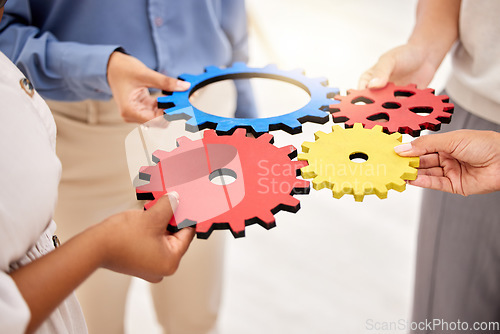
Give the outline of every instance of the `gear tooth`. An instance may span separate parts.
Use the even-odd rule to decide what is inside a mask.
[[[420,161],[419,157],[410,157],[409,160],[409,166],[414,167],[419,167],[420,163]]]
[[[233,135],[241,137],[246,137],[247,131],[246,129],[242,128],[238,128],[234,131]]]
[[[276,64],[269,64],[263,68],[265,69],[263,70],[266,70],[270,72],[273,72],[278,70],[278,68]]]
[[[264,133],[257,138],[257,140],[261,142],[270,143],[274,140],[274,136],[269,133],[265,132],[267,133]],[[285,149],[289,146],[283,148],[285,148]],[[287,154],[288,155],[290,152],[287,153]]]
[[[296,119],[289,119],[285,120],[281,123],[288,129],[283,129],[288,132],[297,133],[301,132],[302,126],[302,124]],[[265,131],[268,131],[268,127],[267,130]]]
[[[328,178],[324,176],[319,175],[315,177],[312,182],[313,184],[313,188],[316,190],[320,190],[324,188],[331,188],[331,183],[330,183]]]
[[[276,226],[275,219],[275,218],[272,212],[270,211],[263,211],[256,217],[260,220],[259,225],[267,229],[270,229]]]
[[[431,88],[427,88],[423,90],[424,92],[429,93],[434,95],[435,94],[435,90]]]
[[[371,130],[379,132],[383,132],[383,127],[380,125],[374,125],[371,129]],[[356,123],[359,124],[361,123]]]
[[[216,131],[212,129],[208,129],[203,132],[203,136],[205,139],[217,137]]]
[[[176,141],[178,146],[184,145],[190,142],[192,142],[192,140],[185,136],[183,136],[176,139]],[[155,156],[156,156],[158,157],[159,156],[155,154]]]
[[[244,237],[245,235],[245,227],[246,225],[244,220],[240,219],[234,219],[230,222],[229,223],[229,228],[232,234],[235,238]]]
[[[235,62],[233,63],[231,68],[234,69],[240,70],[244,69],[248,69],[247,65],[245,64],[247,63],[241,62]]]
[[[157,150],[152,153],[152,158],[155,163],[157,163],[161,160],[169,156],[169,153],[165,151],[161,150]]]
[[[292,165],[295,170],[299,170],[304,167],[308,166],[308,162],[303,160],[299,161],[292,161]]]
[[[363,124],[361,123],[355,123],[353,127],[356,130],[360,130],[364,129]],[[382,127],[379,126],[377,127],[380,127],[380,131],[382,131]],[[375,125],[374,129],[376,127]]]
[[[231,119],[225,119],[225,120],[218,122],[216,126],[216,130],[225,133],[230,132],[236,126],[233,120]]]
[[[302,155],[304,153],[308,153],[311,148],[313,147],[315,143],[313,142],[304,142],[301,144],[302,152],[304,152],[298,155]]]
[[[195,117],[192,117],[190,118],[186,121],[186,127],[190,127],[188,126],[195,128],[199,128],[197,127],[203,123],[198,123]],[[174,113],[170,113],[168,114],[172,114]]]
[[[381,199],[383,199],[387,198],[388,192],[387,188],[386,186],[382,186],[378,185],[380,186],[375,186],[374,189],[375,194]]]
[[[317,175],[314,170],[313,166],[309,165],[308,166],[302,167],[301,170],[301,174],[303,178],[308,179],[316,177]]]
[[[296,149],[293,145],[290,145],[283,147],[277,149],[282,153],[280,154],[285,155],[294,158],[296,154],[295,154],[297,150]]]
[[[312,79],[312,80],[316,81],[322,85],[323,86],[327,86],[328,84],[328,79],[325,77],[319,77]]]
[[[298,68],[292,70],[291,69],[290,74],[300,76],[305,76],[305,72],[304,69]]]
[[[220,72],[221,69],[219,67],[212,65],[210,66],[205,67],[205,73],[216,73]]]
[[[410,167],[408,168],[407,168],[403,174],[402,173],[401,179],[406,180],[414,180],[417,178],[418,174],[418,173],[417,169]]]
[[[337,96],[339,94],[340,90],[336,87],[326,87],[326,95],[331,98]]]
[[[332,193],[334,198],[338,199],[342,198],[345,193],[344,192],[339,183],[334,183],[332,189]]]
[[[344,131],[344,127],[343,129],[340,125],[336,125],[332,126],[332,132],[336,132],[334,131],[340,132]]]
[[[323,137],[327,136],[328,134],[322,131],[318,131],[314,133],[315,139],[316,141]]]
[[[297,155],[297,159],[300,161],[307,161],[308,159],[308,154],[306,153],[300,153]]]
[[[405,190],[406,188],[406,183],[403,179],[399,178],[391,182],[391,189],[393,189],[399,192],[401,192]]]
[[[400,142],[402,142],[402,134],[399,133],[399,132],[395,132],[391,134],[390,137]]]
[[[291,195],[287,195],[280,200],[282,205],[286,206],[289,208],[298,208],[300,204],[300,201],[296,198]]]
[[[183,74],[178,77],[179,79],[180,80],[192,83],[193,82],[196,80],[197,76],[190,74]]]

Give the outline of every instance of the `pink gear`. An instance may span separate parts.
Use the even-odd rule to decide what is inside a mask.
[[[258,223],[268,230],[275,226],[274,214],[281,210],[296,212],[300,209],[300,202],[292,195],[309,193],[309,182],[296,177],[307,163],[302,161],[291,161],[296,155],[296,147],[290,146],[278,148],[271,144],[273,136],[266,133],[257,138],[247,137],[245,129],[236,129],[233,135],[219,136],[212,130],[204,131],[204,139],[192,141],[183,136],[177,140],[179,147],[170,152],[160,151],[154,152],[153,157],[157,165],[142,167],[139,176],[150,183],[136,188],[138,199],[148,199],[153,200],[145,205],[145,209],[150,208],[164,194],[171,191],[177,191],[180,196],[179,206],[167,229],[173,232],[187,226],[195,225],[198,238],[207,239],[214,229],[230,229],[234,237],[243,237],[245,233],[245,226]],[[211,180],[219,174],[232,176],[236,179],[231,184],[214,184]]]
[[[426,129],[436,131],[440,129],[441,123],[449,123],[454,109],[453,104],[449,103],[449,98],[445,95],[436,96],[433,89],[417,89],[415,84],[404,86],[397,86],[393,83],[389,83],[386,87],[379,89],[349,90],[347,96],[336,95],[335,99],[341,103],[329,105],[335,123],[345,122],[346,127],[351,127],[356,123],[362,123],[365,128],[372,128],[376,125],[381,125],[385,133],[393,133],[397,132],[409,134],[414,137],[420,136],[420,131]]]

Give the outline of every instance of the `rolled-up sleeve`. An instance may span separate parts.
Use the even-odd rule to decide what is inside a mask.
[[[11,277],[6,272],[0,272],[0,333],[11,333],[13,334],[24,333],[30,320],[30,313],[29,308]]]
[[[31,81],[37,90],[44,98],[60,100],[76,101],[86,99],[108,99],[112,96],[107,80],[107,63],[112,52],[119,49],[119,45],[89,45],[81,43],[60,41],[50,32],[42,32],[31,23],[31,12],[28,0],[12,0],[7,3],[4,16],[0,24],[0,50],[12,60]]]

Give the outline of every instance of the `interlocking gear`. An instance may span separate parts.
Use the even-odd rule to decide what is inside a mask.
[[[335,99],[341,102],[329,107],[335,123],[345,122],[346,127],[351,127],[356,123],[361,123],[367,128],[371,128],[376,125],[381,125],[386,133],[393,133],[397,132],[409,134],[414,137],[419,136],[421,130],[426,129],[436,131],[440,129],[441,123],[450,123],[454,107],[449,101],[448,96],[444,95],[436,96],[433,89],[417,89],[416,85],[398,86],[390,82],[386,87],[379,89],[349,90],[347,96],[336,95]]]
[[[388,134],[382,133],[382,126],[376,125],[371,129],[364,129],[361,123],[355,123],[353,128],[344,129],[338,125],[333,126],[333,132],[327,134],[320,131],[315,133],[316,142],[303,142],[302,147],[303,153],[299,154],[298,159],[307,161],[309,165],[301,169],[303,178],[314,178],[312,182],[314,189],[318,190],[326,187],[332,189],[334,198],[340,198],[345,194],[353,194],[356,201],[363,201],[364,195],[375,194],[382,199],[387,197],[388,190],[393,189],[400,192],[406,189],[405,180],[414,180],[417,176],[417,171],[414,167],[418,167],[420,158],[412,157],[400,157],[394,152],[394,147],[401,144],[402,137],[401,133]]]
[[[150,183],[136,188],[138,199],[153,200],[145,205],[145,209],[151,208],[161,196],[168,192],[177,191],[180,196],[180,202],[176,212],[167,229],[174,232],[181,228],[195,224],[198,238],[207,239],[214,229],[230,229],[234,237],[244,237],[246,226],[257,223],[267,229],[275,226],[274,214],[281,210],[297,213],[301,203],[292,195],[309,193],[310,186],[308,181],[297,178],[301,168],[308,164],[303,161],[291,161],[296,155],[296,149],[292,145],[280,148],[272,146],[273,136],[267,133],[257,138],[247,137],[245,129],[236,129],[233,135],[217,135],[214,130],[205,130],[203,139],[192,141],[185,137],[178,138],[178,147],[170,152],[154,151],[153,158],[157,165],[140,168],[139,178]],[[217,184],[212,182],[216,176],[232,176],[235,182],[229,183],[226,178]]]
[[[323,124],[329,120],[328,110],[330,105],[338,102],[331,99],[340,91],[335,88],[327,87],[328,81],[324,78],[313,79],[305,77],[301,70],[287,71],[279,70],[275,65],[269,65],[263,68],[249,68],[243,63],[234,63],[232,67],[226,68],[220,68],[213,66],[206,68],[204,74],[196,75],[183,74],[178,78],[191,83],[191,87],[187,91],[169,92],[167,96],[158,97],[158,108],[164,108],[167,119],[187,119],[186,130],[193,132],[207,128],[214,129],[220,134],[230,134],[237,128],[245,128],[256,136],[274,130],[283,130],[291,134],[296,134],[302,131],[302,122],[313,122]],[[264,118],[229,118],[212,115],[199,110],[190,103],[189,98],[195,91],[211,83],[228,79],[250,79],[252,78],[268,78],[287,82],[295,85],[305,90],[310,96],[310,101],[303,107],[287,114],[279,116]],[[192,111],[186,114],[185,107],[192,107]]]

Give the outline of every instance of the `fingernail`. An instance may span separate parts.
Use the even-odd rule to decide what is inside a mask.
[[[180,90],[186,90],[190,88],[191,84],[188,82],[180,80],[178,80],[177,83],[176,88]]]
[[[394,147],[395,152],[399,154],[400,153],[404,152],[409,151],[413,148],[412,147],[411,143],[406,143]]]
[[[175,212],[179,204],[179,195],[176,191],[172,191],[168,193],[167,194],[167,195],[169,199],[172,210],[173,211]]]
[[[367,87],[370,88],[374,87],[378,87],[381,86],[381,79],[379,78],[374,78],[370,80]]]

